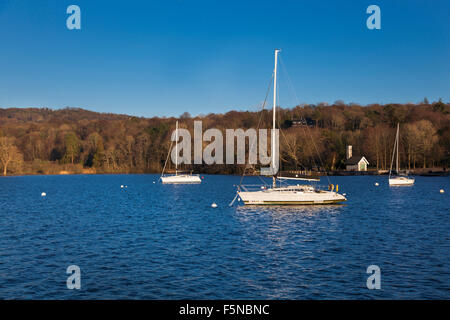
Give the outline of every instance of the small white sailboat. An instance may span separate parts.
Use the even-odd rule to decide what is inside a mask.
[[[189,173],[183,174],[178,173],[174,175],[165,176],[161,177],[161,180],[163,184],[194,184],[201,183],[201,178],[197,175],[193,175]]]
[[[276,186],[276,180],[298,180],[317,181],[317,179],[300,178],[292,177],[277,177],[273,174],[273,184],[272,188],[263,186],[259,186],[258,190],[251,190],[251,187],[240,185],[237,194],[245,205],[307,205],[330,204],[334,204],[343,202],[347,200],[345,197],[337,192],[338,190],[334,191],[334,186],[327,191],[318,189],[311,185]],[[276,127],[277,69],[277,62],[279,50],[275,50],[274,84],[273,93],[273,129]],[[272,164],[275,164],[275,131],[272,131]]]
[[[413,177],[410,177],[405,174],[401,174],[399,168],[399,150],[398,152],[399,144],[399,125],[398,123],[397,128],[396,138],[395,140],[392,158],[391,160],[391,164],[389,172],[389,185],[392,186],[409,186],[414,184],[415,180]],[[392,174],[392,170],[393,162],[395,155],[396,157],[396,166],[395,175]]]
[[[167,165],[167,159],[160,178],[163,184],[194,184],[201,183],[200,175],[194,175],[189,172],[179,171],[178,168],[178,120],[176,123],[176,130],[175,149],[176,147],[175,153],[176,157],[175,164],[175,174],[171,175],[164,175],[165,166]],[[171,149],[169,149],[169,154],[170,156]]]

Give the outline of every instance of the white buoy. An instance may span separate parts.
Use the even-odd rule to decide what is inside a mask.
[[[376,181],[375,186],[379,186],[379,183],[377,182]]]
[[[43,191],[41,194],[42,197],[45,197],[46,195],[45,191],[44,193]]]
[[[216,208],[217,206],[217,204],[213,202],[211,206],[212,208]]]
[[[440,189],[440,193],[443,194],[444,193],[444,189]]]
[[[154,184],[157,182],[153,181],[153,185]]]
[[[122,185],[119,187],[124,188],[124,186]]]

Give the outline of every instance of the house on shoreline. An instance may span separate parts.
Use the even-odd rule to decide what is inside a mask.
[[[352,153],[352,147],[350,144],[348,147],[347,145],[346,155],[346,159],[345,163],[346,167],[346,171],[367,171],[367,168],[369,164],[368,160],[363,156],[353,156]]]

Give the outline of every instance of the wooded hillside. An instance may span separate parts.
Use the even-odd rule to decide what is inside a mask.
[[[68,108],[60,110],[11,108],[0,110],[0,167],[5,174],[35,174],[78,173],[84,172],[101,173],[161,172],[170,144],[170,135],[175,125],[175,118],[142,118],[124,115],[98,113],[80,109]],[[328,171],[344,168],[346,145],[353,145],[353,155],[364,155],[370,163],[370,167],[378,169],[388,169],[394,140],[396,124],[400,122],[400,155],[402,168],[448,166],[450,161],[450,104],[439,101],[431,104],[396,104],[361,106],[338,103],[331,105],[304,105],[289,109],[281,109],[277,113],[279,124],[283,129],[280,138],[282,167],[286,169],[310,169],[324,166]],[[203,120],[203,130],[210,128],[222,129],[257,128],[260,116],[262,120],[261,128],[271,128],[271,110],[259,112],[232,111],[225,114],[210,114],[193,118],[186,112],[179,118],[180,126],[193,131],[193,120]],[[238,173],[243,167],[230,165],[204,166],[193,167],[200,172],[227,173]]]

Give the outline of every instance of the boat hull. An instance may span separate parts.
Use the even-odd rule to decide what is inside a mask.
[[[414,185],[415,180],[412,178],[400,177],[402,178],[389,178],[389,185],[392,186],[407,186]]]
[[[274,192],[270,190],[263,191],[246,192],[244,191],[238,192],[240,198],[244,203],[246,205],[314,205],[337,204],[347,201],[345,197],[335,192],[319,191],[321,192]]]
[[[161,182],[164,184],[196,184],[201,183],[201,180],[199,176],[195,175],[176,175],[172,176],[165,176],[161,177]]]

